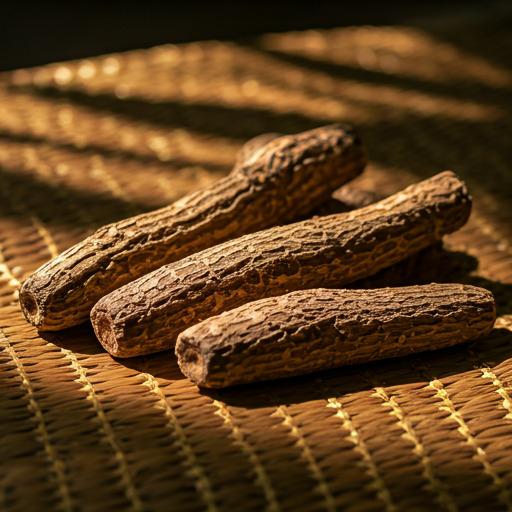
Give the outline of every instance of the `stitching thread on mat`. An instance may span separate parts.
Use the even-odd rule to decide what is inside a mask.
[[[37,401],[28,376],[21,360],[18,356],[15,350],[2,330],[0,328],[0,345],[12,359],[16,366],[17,371],[21,379],[23,388],[24,388],[29,400],[28,408],[35,418],[37,425],[36,431],[39,433],[38,440],[43,443],[45,452],[49,463],[57,479],[58,485],[58,492],[61,498],[65,511],[74,511],[73,502],[66,479],[64,462],[58,456],[51,440],[42,411]]]
[[[389,412],[398,419],[398,423],[405,432],[403,436],[414,444],[413,452],[418,456],[424,469],[423,474],[428,481],[433,491],[438,494],[437,500],[442,505],[450,512],[457,512],[458,508],[452,497],[447,490],[445,485],[438,478],[423,445],[422,445],[404,412],[393,396],[390,397],[382,387],[375,387],[375,392],[370,396],[379,397],[383,401],[382,405],[393,409]]]
[[[190,474],[194,476],[198,482],[196,486],[207,506],[208,512],[217,512],[217,507],[215,503],[214,495],[210,481],[198,461],[191,445],[173,410],[166,397],[155,378],[151,375],[146,373],[139,374],[146,379],[142,384],[150,389],[159,399],[158,403],[160,408],[164,411],[164,415],[168,420],[167,424],[171,430],[177,434],[177,440],[180,448],[186,459],[187,464],[190,468]]]
[[[313,454],[312,453],[304,437],[300,431],[299,427],[294,424],[293,418],[287,410],[286,405],[279,405],[271,416],[279,416],[283,418],[283,424],[290,428],[289,434],[297,440],[296,445],[300,447],[311,471],[318,483],[318,488],[324,498],[327,510],[330,512],[336,512],[336,508],[334,499]]]
[[[268,503],[267,511],[271,512],[277,512],[282,509],[276,499],[275,493],[269,478],[256,453],[250,444],[246,440],[244,435],[240,428],[234,424],[231,414],[225,404],[215,399],[213,402],[218,409],[216,413],[223,419],[225,424],[228,424],[232,431],[235,441],[246,454],[253,465],[257,478],[256,480],[263,489]]]
[[[104,411],[93,387],[86,374],[86,370],[79,362],[74,353],[67,349],[61,348],[61,352],[65,354],[65,357],[71,361],[71,366],[79,377],[74,381],[82,385],[81,391],[87,391],[87,399],[90,400],[97,415],[101,422],[102,427],[101,430],[105,436],[114,453],[120,469],[121,477],[123,483],[126,489],[126,493],[132,504],[133,510],[138,512],[144,509],[143,505],[132,479],[125,455],[122,449],[117,441],[111,425]]]
[[[512,502],[510,493],[503,481],[496,472],[488,460],[486,452],[478,443],[472,434],[470,433],[469,428],[459,412],[457,411],[444,386],[438,379],[434,379],[428,383],[430,387],[436,390],[436,396],[441,399],[444,405],[438,407],[439,409],[450,413],[450,417],[459,425],[458,431],[464,437],[466,441],[476,452],[475,458],[482,464],[485,473],[490,476],[494,484],[500,491],[497,498],[505,505],[509,511],[512,511]]]
[[[497,389],[494,391],[503,399],[502,406],[507,412],[503,419],[512,419],[512,400],[505,387],[497,375],[487,366],[480,369],[482,373],[482,378],[491,379],[493,384]]]
[[[426,478],[432,491],[437,494],[437,501],[450,512],[458,512],[458,507],[449,493],[446,487],[439,479],[436,474],[424,447],[415,432],[404,411],[396,401],[394,397],[390,397],[379,383],[375,376],[366,370],[362,370],[360,373],[363,378],[374,387],[374,392],[371,396],[380,398],[382,401],[382,406],[391,408],[390,414],[394,415],[398,419],[398,424],[405,432],[402,437],[412,442],[414,446],[412,450],[414,454],[418,457],[423,467],[422,475]]]
[[[363,464],[366,468],[366,472],[373,478],[377,492],[377,496],[385,503],[387,512],[395,512],[398,510],[393,501],[390,491],[381,476],[364,441],[359,434],[348,412],[344,410],[343,405],[338,398],[327,398],[328,403],[327,407],[337,409],[335,416],[343,422],[343,426],[349,433],[348,439],[354,446],[354,450],[361,455]]]
[[[512,419],[512,399],[506,389],[504,385],[499,378],[491,369],[488,365],[484,363],[478,355],[472,350],[467,349],[471,356],[478,360],[482,374],[482,378],[486,378],[492,380],[492,384],[498,389],[495,392],[503,399],[502,406],[507,412],[503,419],[507,419],[508,420]]]

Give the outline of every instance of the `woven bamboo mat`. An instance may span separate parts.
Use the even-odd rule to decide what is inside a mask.
[[[512,33],[497,25],[434,32],[404,27],[360,27],[266,35],[247,42],[205,42],[162,47],[7,73],[0,78],[0,510],[10,511],[336,511],[512,511],[512,140]],[[36,268],[104,224],[166,204],[227,174],[243,141],[266,131],[295,132],[338,121],[350,122],[358,128],[370,153],[371,163],[358,185],[384,195],[449,168],[465,179],[474,197],[474,211],[468,225],[445,242],[466,263],[446,276],[446,259],[427,258],[422,265],[431,275],[489,287],[497,296],[499,319],[487,341],[411,357],[211,393],[202,392],[180,374],[173,353],[116,361],[103,351],[88,325],[41,336],[25,322],[17,303],[17,287]],[[408,279],[420,279],[421,269],[413,268]]]

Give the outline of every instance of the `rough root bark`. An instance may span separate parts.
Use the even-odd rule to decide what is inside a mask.
[[[242,148],[238,161],[230,175],[212,186],[187,196],[168,207],[103,227],[93,235],[40,268],[23,285],[20,292],[20,305],[27,319],[40,330],[56,330],[66,328],[87,320],[94,304],[104,295],[162,266],[219,243],[241,235],[303,218],[329,198],[333,191],[361,173],[366,163],[366,155],[358,137],[349,125],[333,125],[294,135],[277,137],[279,134],[269,134],[252,139]]]
[[[200,321],[251,301],[296,290],[322,287],[337,288],[365,277],[406,258],[464,225],[469,216],[471,204],[465,185],[454,173],[447,171],[406,189],[378,203],[353,212],[312,219],[251,234],[200,252],[161,268],[113,292],[99,301],[91,313],[92,324],[100,341],[113,356],[128,357],[164,350],[173,346],[179,333]]]
[[[179,365],[183,373],[200,386],[215,388],[292,376],[335,367],[406,355],[411,353],[447,347],[469,340],[483,339],[488,335],[495,321],[495,306],[493,296],[488,290],[467,285],[447,284],[430,285],[372,290],[338,290],[318,289],[294,292],[286,295],[258,300],[204,321],[184,331],[178,338],[176,350]]]

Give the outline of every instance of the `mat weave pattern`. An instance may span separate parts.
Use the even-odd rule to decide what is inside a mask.
[[[0,74],[0,511],[184,511],[298,511],[512,511],[512,34],[500,25],[431,31],[405,27],[359,27],[265,35],[248,42],[204,42],[161,47]],[[469,225],[446,240],[447,247],[478,263],[478,269],[452,279],[487,287],[496,294],[499,318],[488,340],[426,354],[215,392],[202,392],[180,373],[172,353],[116,361],[103,351],[88,324],[57,333],[40,334],[24,320],[16,300],[19,284],[38,267],[106,223],[165,205],[227,174],[243,141],[267,131],[293,133],[341,120],[356,125],[369,151],[371,164],[357,183],[363,188],[385,195],[449,168],[466,180],[475,202]]]

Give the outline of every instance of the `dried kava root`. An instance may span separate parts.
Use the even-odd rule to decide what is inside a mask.
[[[443,348],[467,341],[486,338],[493,326],[496,314],[492,292],[474,286],[455,284],[432,284],[428,285],[370,290],[339,290],[319,289],[298,291],[281,296],[262,299],[210,318],[188,329],[179,335],[175,350],[181,371],[198,385],[214,388],[293,376],[330,368],[407,355],[412,353]]]

